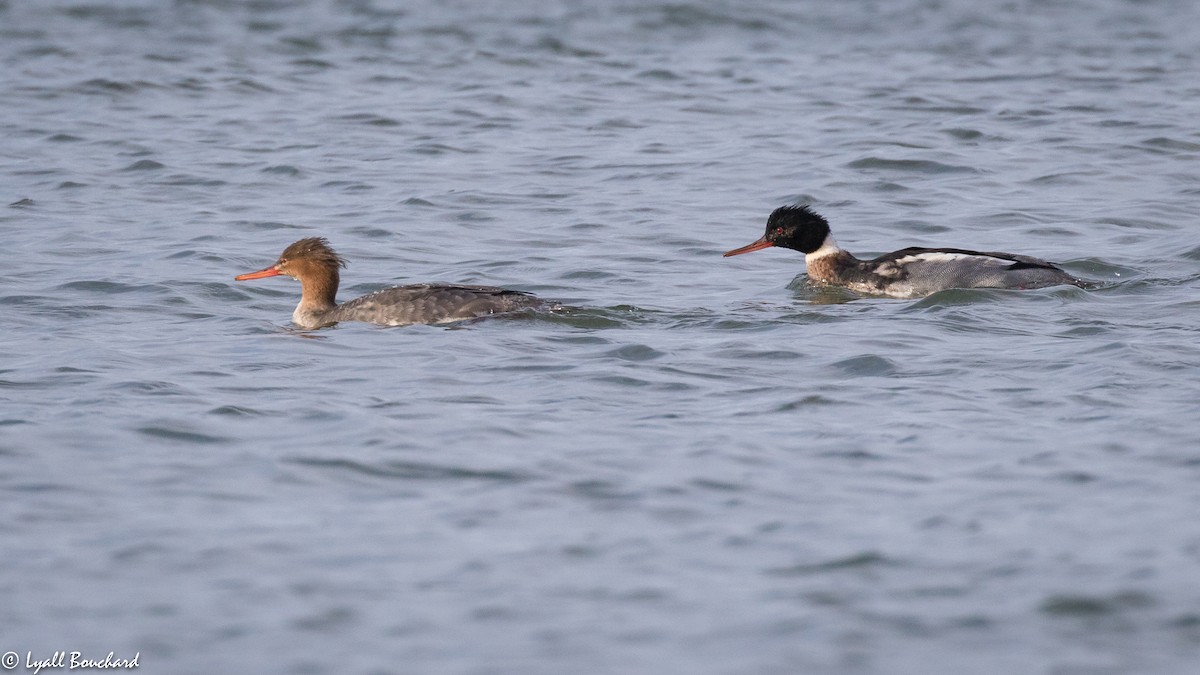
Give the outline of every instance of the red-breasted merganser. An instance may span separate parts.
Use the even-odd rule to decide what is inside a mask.
[[[528,293],[486,286],[439,284],[423,284],[402,286],[382,290],[339,304],[335,300],[339,284],[339,268],[347,266],[345,260],[338,255],[324,238],[306,238],[293,243],[283,251],[276,263],[262,270],[237,276],[234,280],[241,281],[283,275],[299,280],[302,285],[302,297],[293,314],[293,322],[304,329],[316,329],[344,321],[359,321],[390,326],[443,323],[543,306],[544,301]]]
[[[769,216],[764,236],[751,244],[726,252],[725,257],[747,253],[774,246],[793,249],[804,253],[809,278],[817,282],[846,287],[855,292],[901,298],[923,297],[942,290],[958,288],[984,288],[1029,289],[1065,284],[1088,288],[1090,284],[1067,273],[1052,263],[1033,257],[996,252],[982,252],[952,248],[906,248],[869,260],[860,260],[838,246],[831,235],[828,222],[806,204],[779,207]]]

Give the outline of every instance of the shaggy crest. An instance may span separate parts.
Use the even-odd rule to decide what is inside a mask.
[[[347,262],[337,254],[324,237],[314,237],[299,240],[288,246],[279,257],[278,265],[296,259],[307,259],[325,265],[331,265],[343,268],[347,266]]]
[[[792,226],[819,224],[828,228],[828,222],[824,217],[812,210],[809,204],[795,204],[779,207],[772,212],[768,219],[768,227],[786,226]]]

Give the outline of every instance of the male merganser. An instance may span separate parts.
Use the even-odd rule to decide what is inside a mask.
[[[390,326],[443,323],[543,306],[544,301],[528,293],[487,286],[439,284],[423,284],[403,286],[380,290],[338,305],[335,299],[339,284],[339,269],[347,264],[330,246],[326,239],[317,237],[296,241],[283,251],[276,263],[262,270],[237,276],[234,280],[241,281],[283,275],[299,280],[302,285],[302,297],[293,314],[293,321],[303,329],[316,329],[344,321],[359,321]]]
[[[793,249],[804,253],[809,278],[818,282],[845,287],[856,292],[902,298],[924,297],[938,291],[956,288],[984,288],[1029,289],[1065,284],[1088,288],[1088,283],[1072,276],[1052,263],[1033,257],[996,252],[981,252],[952,248],[906,248],[869,260],[860,260],[839,247],[832,237],[827,220],[804,204],[779,207],[769,216],[764,236],[751,244],[726,252],[725,257],[747,253],[774,246]]]

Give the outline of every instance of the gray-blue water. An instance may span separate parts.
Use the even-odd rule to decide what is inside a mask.
[[[59,650],[133,658],[150,673],[543,673],[1176,675],[1195,673],[1200,657],[1200,17],[1196,2],[907,0],[893,2],[387,1],[0,1],[0,317],[0,651],[41,661]],[[840,245],[863,256],[915,245],[1014,251],[1059,261],[1103,288],[946,292],[918,301],[864,299],[808,285],[799,253],[777,249],[723,260],[721,252],[756,239],[773,207],[806,200],[830,219]],[[583,308],[566,314],[392,329],[352,323],[307,333],[289,326],[299,287],[286,277],[235,284],[232,276],[264,267],[293,239],[324,235],[349,259],[341,299],[402,282],[443,281],[509,285]]]

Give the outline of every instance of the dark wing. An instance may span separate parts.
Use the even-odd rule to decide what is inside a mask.
[[[989,258],[996,264],[1013,263],[1005,266],[1008,270],[1031,269],[1045,269],[1060,270],[1058,266],[1045,260],[1030,256],[1000,252],[990,252],[977,251],[955,248],[934,248],[910,247],[879,256],[872,260],[873,263],[894,263],[906,258],[910,259],[914,258],[935,259],[938,255],[971,256],[982,259],[980,262],[986,262]]]
[[[881,256],[868,263],[883,281],[911,283],[913,294],[918,296],[950,288],[1037,288],[1061,284],[1082,286],[1082,282],[1048,261],[1033,257],[999,252],[984,252],[953,248],[928,248],[912,247]]]

